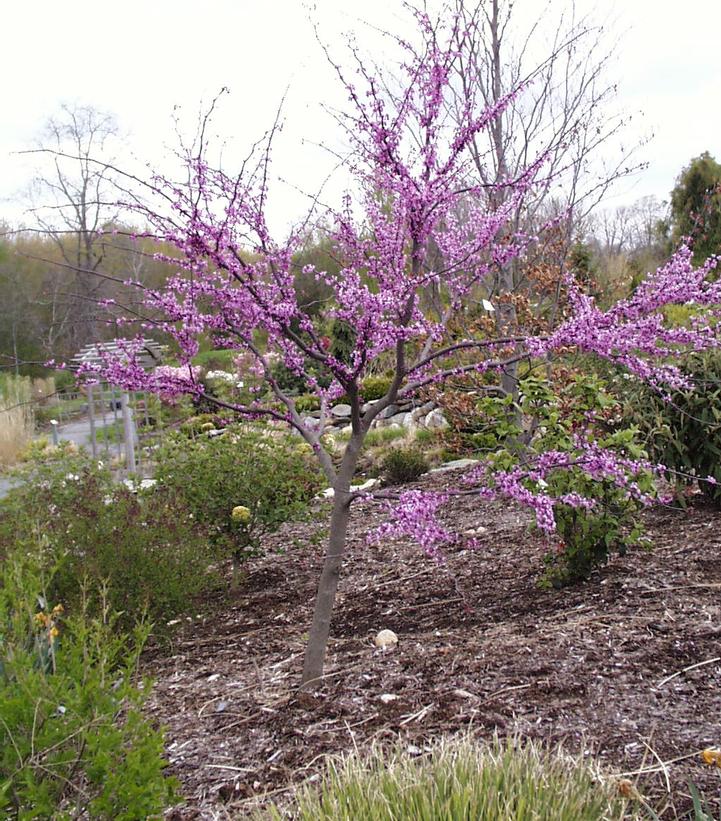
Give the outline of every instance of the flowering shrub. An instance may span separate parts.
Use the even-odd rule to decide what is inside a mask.
[[[156,476],[160,487],[178,496],[195,519],[206,527],[216,548],[233,555],[236,564],[261,549],[263,533],[277,529],[281,523],[304,513],[310,501],[323,486],[321,474],[308,448],[296,438],[259,427],[252,429],[230,429],[223,435],[212,439],[200,438],[190,441],[180,436],[168,437],[159,452]]]
[[[547,568],[541,582],[557,586],[588,577],[593,568],[605,561],[612,549],[623,553],[643,536],[636,514],[656,497],[655,482],[657,469],[648,462],[632,428],[611,429],[605,419],[615,410],[614,401],[594,375],[574,378],[556,395],[545,382],[530,378],[520,382],[520,424],[508,419],[509,399],[485,397],[477,401],[485,420],[484,443],[492,451],[462,480],[462,489],[475,489],[487,499],[510,497],[535,509],[537,527],[555,547],[546,557]],[[452,540],[452,533],[432,524],[432,509],[438,508],[444,499],[415,491],[402,496],[401,504],[390,507],[391,522],[381,530],[387,536],[407,535],[417,540],[431,556],[436,556],[444,544]]]
[[[643,532],[637,517],[638,512],[655,498],[655,468],[647,461],[645,452],[638,442],[635,429],[611,430],[606,421],[617,410],[617,406],[603,384],[593,374],[574,377],[557,395],[541,381],[529,380],[521,384],[521,406],[531,419],[530,428],[534,431],[529,454],[519,458],[536,461],[537,470],[529,471],[523,485],[530,490],[542,490],[553,502],[553,514],[555,522],[554,549],[546,557],[547,569],[542,582],[556,586],[587,578],[594,568],[605,561],[613,549],[622,555],[641,538]]]
[[[149,690],[149,682],[134,684],[139,654],[148,635],[148,625],[136,627],[130,635],[120,632],[117,618],[102,599],[94,605],[85,596],[72,615],[65,619],[62,606],[46,603],[44,579],[52,575],[52,542],[38,540],[4,553],[0,597],[0,815],[7,818],[60,818],[81,817],[131,819],[158,817],[174,798],[175,782],[164,777],[163,734],[149,726],[140,712]]]

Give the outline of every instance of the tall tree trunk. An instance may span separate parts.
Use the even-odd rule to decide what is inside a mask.
[[[357,389],[349,390],[354,432],[347,446],[333,485],[334,489],[333,508],[331,516],[329,538],[317,592],[312,623],[306,648],[300,690],[307,691],[319,683],[322,677],[333,610],[342,565],[347,546],[347,534],[351,503],[350,485],[356,468],[360,452],[367,430],[360,422],[360,406]]]
[[[323,672],[332,614],[344,555],[347,547],[347,532],[350,514],[350,501],[347,484],[343,490],[335,489],[333,508],[331,517],[329,538],[318,588],[312,623],[306,648],[301,684],[301,690],[308,690],[320,682]]]

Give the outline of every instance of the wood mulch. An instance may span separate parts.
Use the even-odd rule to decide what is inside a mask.
[[[365,534],[384,520],[382,508],[365,502],[354,507],[348,558],[340,584],[325,678],[314,700],[298,699],[297,688],[327,525],[327,504],[318,504],[316,522],[294,523],[273,536],[268,555],[251,563],[240,593],[198,605],[198,616],[175,628],[170,650],[150,649],[143,670],[156,679],[147,712],[165,728],[170,771],[179,778],[186,801],[169,815],[173,820],[243,818],[267,800],[286,801],[292,788],[322,770],[324,756],[400,739],[418,751],[435,738],[469,730],[481,740],[497,731],[562,744],[572,754],[595,757],[611,773],[626,774],[654,804],[669,802],[661,818],[674,818],[688,807],[688,780],[703,789],[717,815],[721,810],[721,770],[702,764],[699,751],[721,743],[721,512],[700,504],[684,512],[656,509],[646,515],[652,546],[615,558],[589,581],[563,590],[541,590],[537,584],[548,545],[529,532],[527,513],[514,506],[456,497],[444,515],[457,532],[475,531],[477,549],[458,543],[441,566],[408,543],[369,545]],[[380,652],[372,643],[377,630],[392,628],[400,637],[396,651]],[[441,489],[453,479],[447,474],[424,479],[425,488]]]

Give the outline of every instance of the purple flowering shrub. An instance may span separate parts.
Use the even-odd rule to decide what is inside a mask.
[[[617,403],[593,374],[575,377],[560,391],[554,391],[548,383],[531,377],[520,382],[520,425],[509,414],[509,397],[485,397],[476,402],[484,419],[484,432],[473,434],[483,461],[463,478],[459,492],[476,492],[488,499],[511,497],[535,509],[537,530],[545,534],[554,548],[546,555],[546,568],[541,584],[559,586],[584,579],[615,550],[622,554],[643,536],[637,513],[657,498],[656,482],[661,470],[649,462],[633,427],[613,429],[607,420],[616,415]],[[413,492],[404,494],[401,507],[391,510],[391,522],[381,528],[376,537],[413,535],[431,556],[440,557],[443,545],[452,541],[452,534],[433,524],[433,513],[448,496],[436,493],[424,513],[424,493]]]

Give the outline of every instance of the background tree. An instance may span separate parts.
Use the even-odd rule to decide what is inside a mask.
[[[694,259],[698,262],[712,254],[721,253],[721,166],[707,151],[693,159],[681,173],[671,194],[671,211],[670,216],[671,242],[676,245],[682,236],[692,237],[694,245]]]
[[[577,14],[574,3],[559,15],[549,2],[539,12],[535,5],[502,0],[479,3],[456,0],[456,9],[464,24],[457,64],[455,112],[462,111],[466,93],[473,87],[487,106],[494,105],[512,90],[521,89],[487,131],[476,136],[471,147],[476,179],[484,185],[492,208],[505,201],[511,193],[505,184],[540,155],[548,158],[544,176],[514,214],[509,230],[533,233],[554,222],[554,238],[537,262],[548,272],[555,266],[557,284],[554,298],[560,297],[560,284],[569,265],[568,252],[583,230],[583,223],[617,179],[641,167],[632,160],[634,144],[623,146],[620,139],[628,118],[614,106],[617,88],[613,78],[614,41],[600,24]],[[534,311],[535,282],[526,275],[539,269],[516,259],[498,266],[485,298],[497,302],[495,317],[499,333],[520,332],[519,317],[543,315],[552,324],[560,315],[559,309],[548,309],[547,301]],[[509,368],[501,383],[506,393],[516,394],[515,368]]]
[[[53,348],[58,338],[67,337],[69,346],[75,350],[102,335],[97,318],[97,303],[106,293],[105,279],[99,274],[104,255],[103,228],[117,221],[116,197],[111,185],[110,153],[119,136],[119,130],[114,116],[86,105],[63,105],[58,115],[48,119],[35,152],[43,163],[33,183],[32,193],[35,200],[43,203],[30,209],[42,231],[53,240],[61,261],[46,291],[52,310]]]

